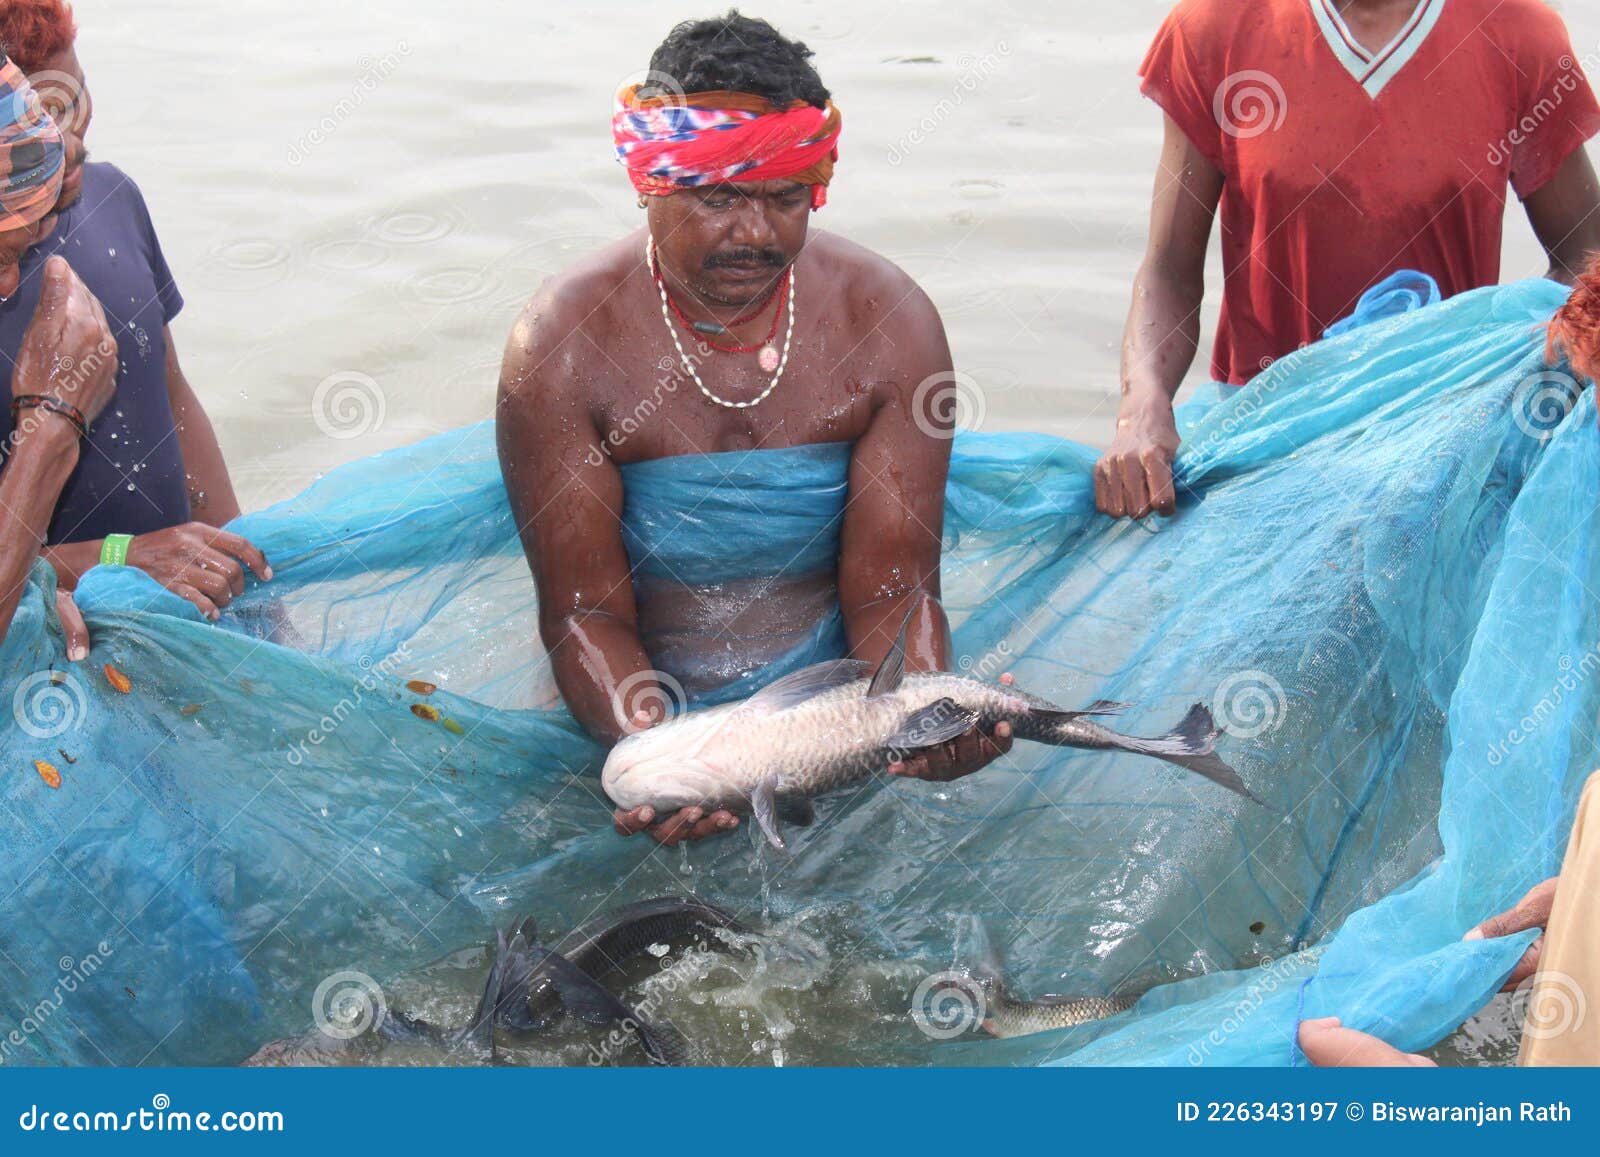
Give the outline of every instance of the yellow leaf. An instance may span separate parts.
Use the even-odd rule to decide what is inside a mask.
[[[411,705],[410,709],[415,716],[431,722],[437,722],[440,718],[440,714],[437,709],[427,704],[418,703]]]
[[[405,685],[408,689],[417,694],[422,695],[430,695],[437,691],[437,685],[421,680],[410,680]]]
[[[104,673],[111,686],[120,693],[126,694],[131,691],[131,681],[128,676],[109,663],[104,665]]]
[[[56,766],[41,760],[35,760],[34,765],[39,775],[51,789],[60,789],[62,781],[61,776]]]

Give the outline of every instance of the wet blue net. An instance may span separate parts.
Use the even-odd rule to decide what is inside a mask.
[[[562,709],[537,640],[533,589],[503,494],[489,425],[467,428],[339,469],[297,498],[238,522],[276,568],[212,626],[137,572],[97,568],[78,591],[95,640],[89,663],[68,665],[42,565],[0,652],[10,716],[0,716],[0,1057],[7,1063],[236,1063],[266,1041],[305,1029],[329,979],[355,969],[382,982],[484,936],[516,910],[568,928],[603,906],[690,888],[757,923],[816,906],[847,929],[850,953],[938,970],[959,955],[962,922],[977,917],[1006,952],[1014,991],[1144,994],[1132,1013],[1091,1026],[1011,1040],[945,1044],[918,1033],[901,991],[879,998],[881,1017],[904,1027],[898,1060],[973,1063],[1293,1064],[1296,1019],[1334,1013],[1407,1049],[1433,1043],[1487,1001],[1527,940],[1461,943],[1464,930],[1555,870],[1593,749],[1600,690],[1593,518],[1600,501],[1593,395],[1542,362],[1543,323],[1564,298],[1559,286],[1536,280],[1431,304],[1414,282],[1372,299],[1356,325],[1277,363],[1242,390],[1211,389],[1183,410],[1182,498],[1176,518],[1116,524],[1093,513],[1090,449],[1042,435],[959,435],[948,488],[944,589],[961,668],[1074,705],[1101,697],[1133,702],[1125,729],[1153,735],[1204,699],[1233,733],[1223,746],[1265,807],[1152,761],[1018,744],[1008,762],[950,786],[894,781],[824,800],[787,861],[767,861],[740,835],[673,852],[611,833],[597,775],[601,754]],[[695,703],[731,697],[844,646],[830,583],[847,463],[842,446],[667,459],[627,468],[627,538],[640,590],[773,608],[757,636],[738,648],[691,622],[650,624],[650,650]],[[58,769],[59,789],[34,770],[35,759]],[[855,1027],[837,1025],[842,1060]]]

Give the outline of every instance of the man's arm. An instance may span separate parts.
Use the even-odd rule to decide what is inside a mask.
[[[508,497],[537,588],[541,634],[562,697],[577,721],[600,742],[614,743],[626,732],[661,722],[661,705],[666,701],[640,637],[629,562],[621,531],[623,489],[619,468],[601,449],[604,435],[578,382],[584,381],[571,341],[584,316],[544,289],[529,304],[513,328],[504,357],[497,404],[497,443]],[[614,826],[624,836],[646,831],[659,842],[670,845],[734,828],[738,821],[730,812],[688,808],[660,819],[649,806],[613,814]]]
[[[599,449],[603,439],[581,386],[569,338],[577,329],[564,323],[561,304],[541,292],[515,324],[504,357],[497,406],[497,436],[499,456],[511,506],[537,588],[541,637],[551,658],[556,681],[571,712],[590,734],[608,745],[621,737],[632,713],[615,701],[620,684],[652,669],[639,635],[629,562],[621,533],[622,481],[616,463]]]
[[[1206,250],[1224,183],[1222,174],[1168,116],[1153,198],[1148,250],[1137,275],[1122,344],[1121,397],[1113,442],[1094,470],[1096,507],[1112,517],[1142,518],[1154,511],[1170,515],[1176,507],[1171,466],[1179,445],[1172,402],[1198,348]]]
[[[210,420],[182,370],[169,325],[164,328],[166,383],[191,502],[193,520],[219,528],[240,514],[240,510],[227,467]]]
[[[76,408],[87,423],[102,411],[115,390],[116,348],[100,305],[60,256],[52,256],[45,264],[40,299],[27,328],[12,373],[10,396],[17,398],[44,395]],[[7,633],[30,571],[45,538],[59,496],[76,465],[80,451],[78,429],[69,419],[43,406],[25,405],[19,411],[6,466],[0,474],[0,641]],[[76,662],[87,656],[89,641],[84,622],[67,592],[58,590],[56,602],[66,636],[68,658]]]
[[[0,640],[4,639],[47,531],[57,500],[78,461],[79,441],[75,428],[63,417],[43,411],[32,411],[18,426],[17,436],[0,479]],[[80,659],[87,653],[87,638],[69,639],[69,658]]]
[[[1579,146],[1563,163],[1552,178],[1525,199],[1524,206],[1533,229],[1549,257],[1548,278],[1573,285],[1586,265],[1588,257],[1600,250],[1600,183],[1586,150]]]
[[[907,671],[947,671],[951,658],[948,625],[938,604],[945,493],[950,458],[957,383],[941,319],[929,298],[907,277],[879,299],[898,303],[880,325],[896,361],[892,380],[881,386],[867,430],[855,443],[849,473],[849,496],[842,523],[838,582],[841,609],[853,657],[877,664],[891,647],[909,613],[914,614],[907,636]],[[974,772],[1010,748],[1010,725],[1002,723],[993,733],[974,728],[963,736],[890,766],[890,773],[942,781]]]

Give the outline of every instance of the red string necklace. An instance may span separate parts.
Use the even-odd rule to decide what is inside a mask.
[[[737,319],[733,324],[741,324],[758,316],[776,299],[777,305],[770,330],[765,339],[749,345],[724,346],[718,344],[702,331],[695,328],[693,321],[683,312],[667,289],[659,267],[659,262],[654,262],[651,269],[652,275],[658,286],[664,293],[672,312],[694,339],[719,352],[738,353],[751,353],[772,347],[783,313],[792,267],[786,268],[782,278],[748,316]]]

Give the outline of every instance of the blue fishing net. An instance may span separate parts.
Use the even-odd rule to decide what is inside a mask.
[[[845,929],[850,953],[937,970],[959,956],[963,922],[978,918],[1007,955],[1013,991],[1145,994],[1130,1015],[1032,1038],[948,1045],[917,1032],[899,992],[879,1011],[904,1029],[896,1059],[972,1063],[1294,1064],[1298,1018],[1332,1014],[1410,1049],[1434,1042],[1487,1001],[1528,940],[1460,942],[1463,931],[1555,870],[1593,749],[1600,690],[1593,518],[1600,501],[1593,395],[1542,361],[1542,326],[1564,295],[1538,280],[1432,303],[1414,279],[1375,299],[1347,330],[1280,361],[1242,390],[1213,388],[1184,410],[1178,516],[1117,524],[1093,512],[1090,449],[1042,435],[960,435],[948,489],[943,586],[961,669],[987,679],[1012,670],[1020,686],[1072,707],[1102,696],[1136,704],[1119,726],[1155,735],[1204,700],[1233,733],[1222,745],[1264,806],[1152,760],[1018,744],[1007,761],[952,785],[881,781],[822,800],[814,827],[791,832],[792,857],[769,861],[740,834],[675,852],[611,833],[596,771],[603,756],[562,709],[537,639],[533,590],[500,482],[491,427],[470,427],[339,469],[299,497],[236,523],[276,567],[213,626],[137,572],[99,568],[78,589],[95,641],[88,664],[67,664],[43,565],[0,652],[9,715],[0,718],[0,1058],[7,1063],[236,1063],[266,1041],[305,1029],[333,979],[358,971],[382,984],[528,910],[560,929],[612,904],[689,887],[759,923],[820,905]],[[831,584],[848,460],[843,446],[682,457],[625,468],[627,541],[641,593],[705,612],[646,623],[651,651],[690,704],[729,698],[844,647]],[[737,641],[716,628],[731,608],[750,629]],[[838,1024],[839,1059],[847,1059],[855,1025]]]

